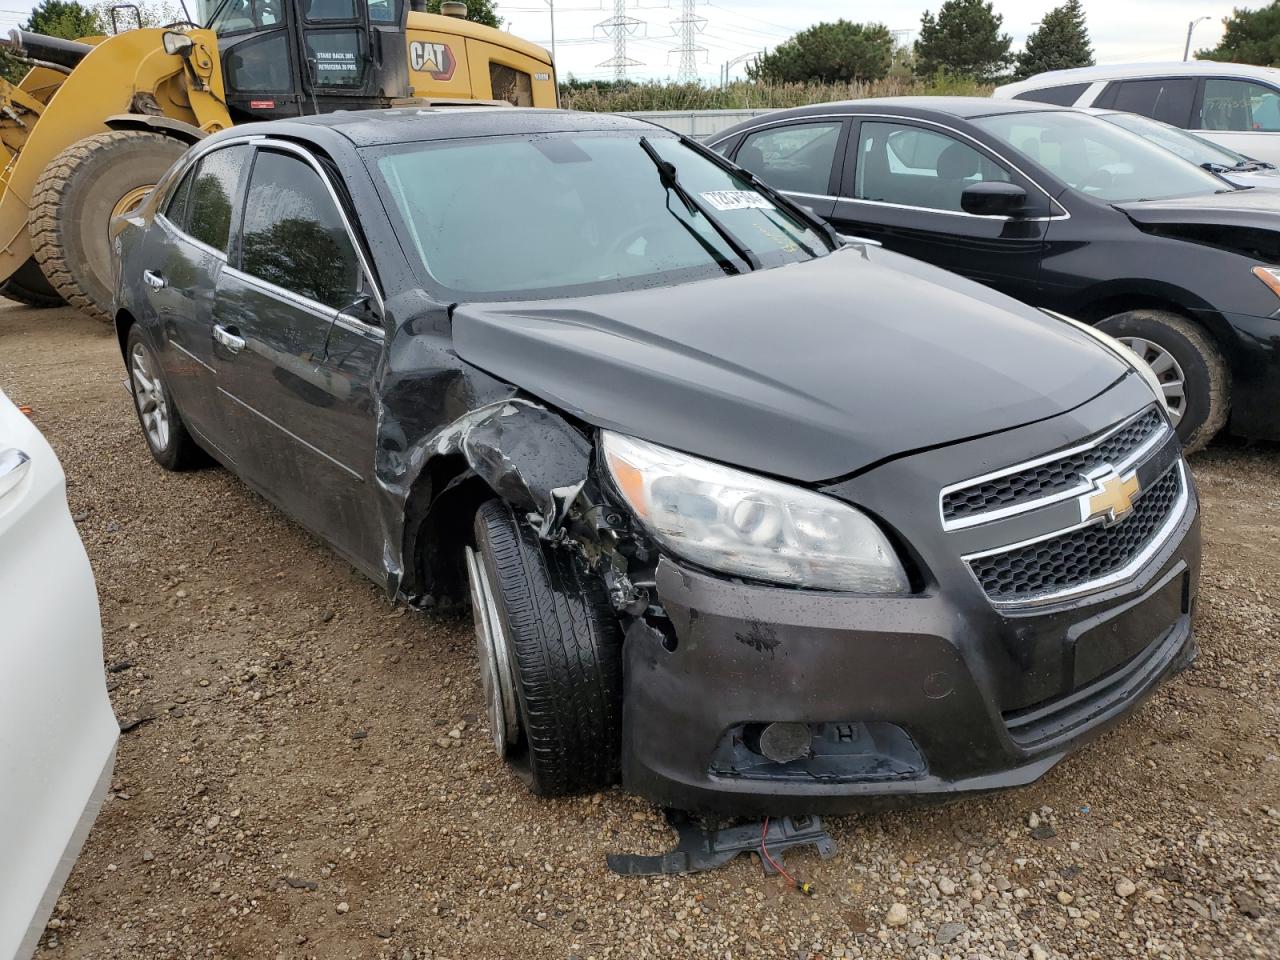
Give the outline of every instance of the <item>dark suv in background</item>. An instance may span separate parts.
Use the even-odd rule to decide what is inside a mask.
[[[1232,432],[1256,438],[1280,438],[1280,191],[1244,190],[1125,129],[1086,113],[1009,100],[941,97],[861,100],[780,111],[753,119],[719,134],[710,145],[829,221],[840,233],[865,238],[976,280],[1028,303],[1086,321],[1124,342],[1149,363],[1162,384],[1169,410],[1187,450],[1198,449],[1229,421]]]

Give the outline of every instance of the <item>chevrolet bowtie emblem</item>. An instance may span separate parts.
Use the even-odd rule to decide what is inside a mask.
[[[1083,523],[1102,517],[1107,524],[1114,523],[1129,513],[1133,508],[1133,504],[1140,492],[1140,484],[1134,471],[1124,476],[1117,475],[1111,467],[1107,466],[1103,470],[1088,477],[1094,488],[1079,498]]]

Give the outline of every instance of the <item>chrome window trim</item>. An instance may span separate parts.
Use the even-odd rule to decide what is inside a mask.
[[[965,132],[941,122],[923,118],[905,116],[888,113],[850,113],[818,114],[796,116],[765,122],[733,135],[748,136],[767,127],[799,122],[803,120],[838,117],[851,119],[923,124],[937,128],[967,140],[1015,171],[1046,197],[1052,210],[1057,209],[1063,212],[1040,218],[1011,218],[982,216],[958,212],[917,207],[841,196],[835,199],[878,204],[887,206],[933,213],[947,213],[980,219],[1019,220],[1023,222],[1041,222],[1070,219],[1070,212],[1061,204],[1034,178],[1004,154]],[[710,148],[730,138],[726,136],[707,144]],[[852,144],[851,148],[856,162],[857,144]],[[993,101],[994,107],[999,101]]]
[[[980,215],[959,211],[902,204],[885,201],[842,196],[835,198],[841,202],[863,204],[942,215],[989,221],[1031,223],[1067,220],[1069,216],[1052,215],[1044,217],[1024,217],[1018,218],[999,215]]]
[[[1145,547],[1121,568],[1109,574],[1060,590],[1023,599],[1007,600],[994,600],[987,595],[972,566],[971,561],[1020,549],[1100,523],[1100,518],[1087,521],[1044,535],[990,550],[964,555],[962,559],[979,588],[995,608],[1006,609],[1040,607],[1109,588],[1133,579],[1166,544],[1173,531],[1184,517],[1190,500],[1190,490],[1185,459],[1180,456],[1175,466],[1179,475],[1179,495],[1163,524],[1152,536]]]
[[[174,224],[163,213],[157,212],[153,218],[161,224],[162,228],[173,234],[175,238],[191,244],[201,251],[227,264],[228,260],[227,252],[219,250],[187,233]]]
[[[336,191],[324,169],[309,151],[296,144],[260,134],[251,134],[219,140],[206,149],[194,148],[177,178],[178,182],[189,167],[204,156],[218,149],[239,144],[245,144],[279,150],[301,157],[319,176],[341,219],[357,257],[359,264],[381,314],[385,315],[385,302],[366,255]],[[180,230],[165,218],[165,223],[178,235],[194,242],[210,252],[216,251]],[[276,292],[283,292],[309,305],[315,302],[265,281],[260,281]],[[361,327],[376,330],[384,337],[382,328],[361,323],[353,318],[344,318]],[[223,261],[228,263],[228,267],[247,277],[251,275],[229,265],[227,254],[220,254]],[[156,218],[162,218],[163,214],[157,211]],[[244,198],[247,204],[247,190]]]
[[[339,310],[272,283],[227,263],[224,269],[231,276],[245,283],[258,288],[266,294],[277,297],[326,321],[335,322],[344,329],[376,339],[385,339],[385,331],[380,327],[368,324],[346,314]]]
[[[1130,425],[1148,414],[1153,407],[1147,407],[1092,440],[1009,467],[943,487],[939,493],[939,514],[944,531],[961,530],[1004,519],[1077,497],[1094,488],[1092,482],[1084,482],[1066,490],[1025,502],[959,519],[946,520],[944,509],[945,499],[949,494],[973,487],[1096,448]],[[1167,440],[1171,430],[1166,420],[1162,422],[1159,429],[1133,451],[1120,463],[1111,465],[1117,474],[1123,474],[1147,458],[1150,454]],[[1015,548],[1007,546],[973,556],[981,556]]]

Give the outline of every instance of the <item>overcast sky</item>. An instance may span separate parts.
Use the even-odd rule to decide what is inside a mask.
[[[697,0],[695,15],[706,19],[695,43],[704,49],[696,55],[700,76],[715,82],[723,62],[778,44],[795,32],[817,22],[838,19],[884,22],[891,30],[917,31],[924,6],[913,0],[878,0],[874,3],[854,3],[831,0]],[[1221,20],[1231,12],[1233,3],[1207,3],[1202,0],[1163,0],[1159,4],[1134,0],[1083,0],[1098,63],[1181,59],[1188,22],[1200,16],[1212,18],[1196,26],[1192,49],[1214,45],[1222,33]],[[613,56],[613,43],[596,25],[613,16],[613,0],[556,0],[555,30],[558,72],[588,78],[610,78],[614,70],[598,65]],[[627,56],[639,64],[628,69],[635,78],[661,78],[675,75],[680,57],[672,49],[678,45],[672,21],[681,16],[681,0],[628,0],[627,15],[641,22],[628,42]],[[512,33],[550,47],[551,28],[546,0],[498,0],[498,9]],[[995,10],[1004,16],[1004,30],[1013,37],[1015,51],[1055,0],[995,0]],[[34,0],[0,0],[0,28],[7,30],[24,19]],[[1261,6],[1265,0],[1236,0],[1244,6]],[[931,0],[929,8],[936,10],[939,0]],[[734,68],[734,76],[741,76],[741,65]]]

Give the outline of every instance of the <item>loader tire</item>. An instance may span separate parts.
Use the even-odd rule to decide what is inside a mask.
[[[69,146],[52,160],[39,177],[33,191],[29,222],[34,256],[54,290],[69,303],[101,321],[110,322],[114,282],[114,269],[109,233],[112,218],[140,203],[146,189],[154,186],[173,163],[187,150],[187,143],[154,132],[127,130],[93,134]]]
[[[0,285],[0,296],[32,307],[43,308],[62,306],[65,301],[50,284],[42,272],[34,257],[30,257],[10,278]]]

